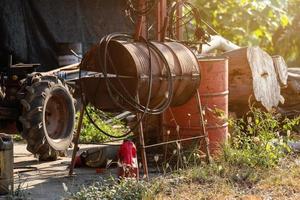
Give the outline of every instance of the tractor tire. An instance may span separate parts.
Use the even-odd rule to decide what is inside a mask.
[[[23,108],[22,116],[19,119],[23,126],[22,134],[23,138],[27,140],[27,150],[37,156],[40,161],[45,161],[56,160],[58,156],[58,151],[66,150],[72,141],[75,121],[75,114],[74,101],[67,86],[60,80],[56,77],[52,76],[42,76],[40,77],[36,77],[32,79],[32,84],[26,87],[26,93],[25,98],[20,101]]]

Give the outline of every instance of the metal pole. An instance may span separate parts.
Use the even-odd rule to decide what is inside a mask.
[[[144,134],[143,130],[143,126],[142,119],[139,124],[138,133],[139,131],[139,140],[141,152],[142,160],[143,165],[144,173],[146,176],[147,180],[149,180],[148,170],[147,161],[146,153],[145,149]],[[141,118],[141,114],[139,113],[137,113],[137,120],[140,120]],[[138,95],[137,96],[136,98],[138,103],[140,103]]]
[[[209,140],[205,125],[205,123],[203,115],[203,111],[200,97],[199,91],[197,88],[196,97],[197,101],[197,105],[200,115],[200,122],[202,126],[203,133],[205,137],[205,141],[206,159],[207,163],[210,163],[211,161],[210,153],[209,148]]]
[[[85,105],[83,105],[80,112],[80,116],[79,119],[76,133],[75,137],[74,146],[72,154],[72,156],[69,172],[69,176],[73,175],[74,166],[75,164],[75,160],[76,154],[78,150],[79,137],[80,137],[81,130],[83,119],[85,109]]]
[[[136,24],[135,31],[134,39],[137,41],[138,41],[141,35],[143,38],[147,38],[147,27],[146,22],[147,24],[147,19],[145,15],[140,15],[142,16],[138,16],[138,20]],[[145,7],[146,1],[144,0],[139,0],[139,5],[138,5],[140,9],[144,9]]]
[[[176,21],[176,39],[179,40],[183,40],[183,29],[182,25],[183,25],[182,19],[183,15],[183,9],[182,5],[179,5],[176,10],[176,16],[177,20]],[[178,4],[178,1],[177,2]]]
[[[201,136],[196,136],[187,138],[174,140],[163,142],[150,145],[143,146],[145,147],[143,148],[149,148],[158,146],[165,145],[172,143],[180,142],[185,141],[193,140],[206,137],[205,135],[199,135]]]
[[[164,39],[164,33],[162,32],[165,32],[164,27],[167,14],[167,1],[165,0],[159,0],[157,4],[156,17],[156,33],[155,35],[157,40],[160,41]]]

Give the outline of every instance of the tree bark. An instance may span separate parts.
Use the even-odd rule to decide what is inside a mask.
[[[273,61],[274,65],[278,78],[279,82],[280,82],[281,86],[285,86],[287,85],[288,73],[287,65],[286,65],[285,61],[282,56],[276,55],[274,56],[272,56]]]

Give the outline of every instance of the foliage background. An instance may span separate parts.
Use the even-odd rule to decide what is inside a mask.
[[[192,3],[197,6],[201,13],[202,19],[209,23],[220,35],[241,46],[249,46],[258,45],[272,55],[278,54],[283,56],[288,64],[289,67],[300,67],[300,14],[298,10],[300,7],[300,0],[217,0],[192,0]]]

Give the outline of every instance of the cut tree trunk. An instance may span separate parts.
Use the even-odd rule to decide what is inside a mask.
[[[288,74],[287,87],[282,89],[282,94],[285,99],[285,103],[281,105],[278,107],[278,111],[282,114],[288,116],[295,116],[300,114],[300,68],[288,68]]]
[[[272,57],[264,51],[258,47],[245,47],[224,53],[223,55],[229,58],[229,109],[231,112],[235,112],[238,117],[244,114],[249,110],[249,103],[252,99],[259,103],[255,104],[258,106],[263,106],[269,112],[273,107],[277,107],[279,103],[284,101],[284,100],[280,93],[280,84],[278,80]],[[281,67],[284,68],[285,67],[280,64],[277,68],[278,70],[282,70]],[[276,60],[276,63],[281,63]]]
[[[263,107],[268,111],[279,105],[279,102],[284,103],[284,99],[281,95],[281,87],[287,87],[288,83],[288,75],[287,66],[283,58],[278,55],[272,57],[258,47],[246,47],[242,48],[235,44],[227,40],[221,36],[216,35],[211,37],[211,41],[202,46],[202,54],[207,54],[215,50],[220,50],[226,53],[222,54],[229,58],[229,111],[234,112],[238,117],[244,114],[249,110],[249,106],[253,99],[256,103],[255,106]],[[298,94],[300,91],[300,70],[296,69],[291,70],[299,72],[297,76],[298,76],[299,83],[295,83],[295,73],[292,77],[294,79],[289,81],[289,87],[295,88],[297,84],[299,88]],[[288,104],[294,103],[294,101],[299,102],[297,98],[294,99],[285,95],[288,100]],[[288,92],[290,95],[291,91]]]
[[[287,65],[283,57],[278,55],[274,55],[276,56],[272,56],[273,61],[274,65],[278,78],[279,82],[280,82],[281,86],[287,86],[288,72],[288,70]]]

